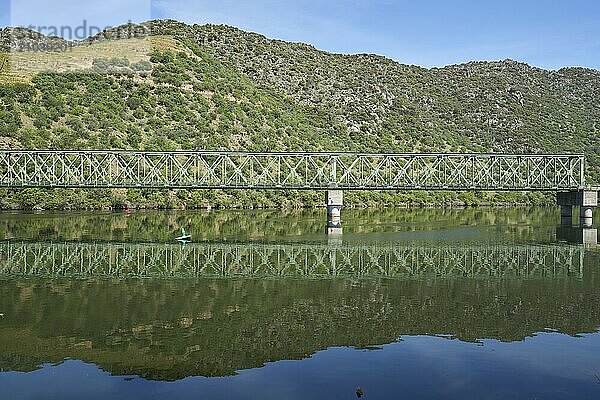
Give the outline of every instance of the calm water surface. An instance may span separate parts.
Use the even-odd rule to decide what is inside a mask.
[[[475,210],[349,210],[344,213],[343,236],[326,236],[324,211],[283,212],[263,211],[98,213],[0,214],[0,355],[0,399],[352,399],[360,386],[366,399],[599,399],[600,391],[600,251],[597,246],[580,244],[593,231],[560,226],[557,209],[479,209]],[[195,241],[182,245],[173,241],[184,225]]]

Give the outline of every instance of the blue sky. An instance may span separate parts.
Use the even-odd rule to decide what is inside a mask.
[[[551,0],[504,0],[500,1],[472,0],[420,1],[388,0],[210,0],[13,0],[0,0],[0,25],[68,26],[77,27],[85,19],[89,24],[101,27],[117,25],[129,21],[138,22],[154,18],[171,18],[190,23],[224,23],[263,34],[269,37],[309,43],[323,50],[347,53],[378,53],[404,63],[425,66],[441,66],[473,60],[495,60],[511,58],[548,69],[554,69],[566,66],[584,66],[600,69],[600,1],[584,0],[561,1]]]

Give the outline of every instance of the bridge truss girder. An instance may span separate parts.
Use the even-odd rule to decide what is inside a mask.
[[[365,154],[343,153],[249,153],[227,152],[147,152],[125,151],[0,151],[0,187],[84,188],[255,189],[282,189],[407,190],[574,190],[584,186],[584,155],[514,155],[492,154]]]

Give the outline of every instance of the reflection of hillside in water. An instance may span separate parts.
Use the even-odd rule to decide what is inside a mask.
[[[4,370],[31,371],[43,362],[59,362],[68,357],[93,362],[113,374],[135,374],[152,379],[173,380],[193,375],[222,376],[234,374],[236,370],[258,367],[269,361],[304,358],[319,350],[334,346],[367,346],[392,342],[402,335],[451,334],[462,340],[473,341],[482,337],[514,342],[550,327],[571,335],[595,331],[600,324],[600,300],[598,273],[592,266],[598,265],[597,253],[585,262],[584,279],[565,277],[526,279],[420,279],[385,281],[294,280],[190,280],[180,281],[158,280],[19,280],[1,281],[0,308],[6,315],[0,324],[0,367]]]
[[[274,242],[285,241],[327,241],[323,236],[326,218],[323,210],[283,211],[245,211],[188,212],[184,211],[164,212],[135,212],[129,216],[122,213],[108,213],[4,214],[0,220],[0,238],[7,240],[50,240],[54,241],[93,240],[124,242],[171,242],[182,226],[187,228],[193,235],[195,241],[209,241],[213,240]],[[499,239],[511,241],[532,241],[550,243],[555,242],[555,227],[559,220],[558,211],[552,208],[508,209],[407,209],[344,210],[344,241],[365,240],[445,239],[447,235],[438,232],[448,230],[454,239],[499,241]]]
[[[135,374],[152,379],[173,380],[193,375],[224,376],[271,361],[304,358],[332,346],[366,347],[393,342],[403,335],[450,335],[469,342],[482,337],[515,342],[550,327],[571,335],[596,331],[600,323],[600,254],[597,249],[558,243],[557,210],[347,210],[344,215],[344,236],[330,245],[324,232],[323,211],[284,212],[276,211],[134,213],[128,217],[123,214],[81,214],[3,215],[0,219],[0,308],[0,368],[5,371],[31,371],[43,363],[61,361],[68,357],[94,363],[111,373],[121,375]],[[188,227],[196,241],[183,247],[172,240],[182,226]]]

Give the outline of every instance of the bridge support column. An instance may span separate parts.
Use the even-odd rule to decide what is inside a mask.
[[[559,192],[557,195],[557,201],[561,208],[561,221],[566,220],[572,216],[572,206],[580,206],[580,224],[585,227],[591,227],[593,224],[593,209],[598,206],[598,190],[593,189],[591,190],[583,190],[567,192]]]
[[[562,241],[574,244],[581,244],[585,246],[594,247],[598,245],[598,233],[597,229],[593,228],[582,227],[562,226],[558,226],[556,230],[556,236],[558,241]]]
[[[593,207],[581,206],[580,209],[580,217],[581,225],[585,227],[592,227],[593,223]]]
[[[571,225],[572,223],[573,210],[573,206],[569,205],[562,205],[560,206],[561,218],[561,224],[564,225]]]
[[[343,205],[343,191],[339,190],[330,190],[326,192],[327,223],[327,235],[341,235],[343,231],[342,228],[341,214]]]

